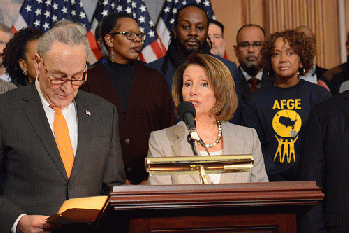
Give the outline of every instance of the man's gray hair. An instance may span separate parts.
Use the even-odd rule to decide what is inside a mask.
[[[66,26],[64,25],[76,26],[81,33],[85,36],[87,36],[87,31],[84,25],[85,24],[83,24],[79,22],[75,22],[71,20],[65,19],[63,19],[59,21],[53,26],[55,27]]]
[[[84,44],[87,55],[90,51],[90,47],[88,42],[85,36],[74,26],[69,25],[65,25],[63,26],[53,27],[53,28],[46,32],[40,37],[37,50],[40,56],[44,57],[46,53],[50,50],[53,43],[57,41],[62,43],[66,45],[77,46],[81,44]]]
[[[10,38],[11,39],[14,35],[11,29],[9,28],[11,27],[9,27],[4,24],[0,23],[0,31],[7,33],[8,33],[8,34]]]

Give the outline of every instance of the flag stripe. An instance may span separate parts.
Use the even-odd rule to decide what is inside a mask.
[[[87,38],[89,42],[91,50],[95,56],[98,61],[101,57],[101,54],[95,38],[92,32],[90,30],[87,34]]]

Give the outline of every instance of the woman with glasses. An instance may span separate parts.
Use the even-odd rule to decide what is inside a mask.
[[[317,85],[306,81],[300,78],[300,74],[306,72],[313,67],[313,62],[315,51],[315,43],[303,33],[292,30],[288,30],[283,32],[277,32],[271,35],[263,44],[261,50],[261,59],[264,71],[269,73],[270,76],[275,78],[274,84],[254,91],[244,107],[242,113],[243,122],[246,126],[255,128],[261,141],[263,154],[267,172],[270,181],[286,181],[299,180],[299,173],[300,151],[304,137],[304,127],[307,122],[311,108],[318,103],[330,97],[330,92],[323,87]]]
[[[141,32],[136,20],[131,15],[124,13],[113,13],[104,18],[101,28],[101,37],[105,39],[103,42],[107,49],[110,55],[108,62],[104,64],[88,70],[88,81],[80,89],[96,94],[116,105],[118,111],[120,126],[119,130],[123,156],[127,178],[130,183],[137,184],[147,179],[147,174],[145,170],[144,162],[148,149],[148,143],[150,132],[168,127],[174,124],[175,121],[172,98],[165,81],[161,74],[153,69],[145,66],[143,62],[137,61],[142,48],[145,34]]]

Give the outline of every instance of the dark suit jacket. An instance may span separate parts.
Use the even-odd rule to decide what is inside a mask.
[[[104,65],[96,67],[88,71],[88,80],[81,88],[81,89],[99,96],[114,104],[118,110],[120,126],[120,136],[124,162],[127,178],[134,183],[139,183],[148,177],[145,171],[144,161],[147,154],[149,137],[151,132],[172,126],[175,121],[174,110],[174,106],[171,95],[161,74],[155,70],[144,65],[136,60],[135,71],[127,106],[126,118],[122,111],[121,103],[108,76]]]
[[[326,83],[330,90],[332,95],[334,96],[338,94],[343,83],[344,82],[348,81],[349,77],[348,72],[349,62],[346,62],[338,66],[328,70],[329,71],[325,72],[321,78],[321,80],[322,80]]]
[[[33,82],[27,86],[15,89],[0,96],[0,212],[0,232],[9,232],[14,222],[20,214],[26,214],[51,215],[57,212],[64,201],[71,198],[108,194],[112,186],[125,183],[125,178],[118,132],[118,116],[115,106],[97,96],[80,91],[75,99],[77,109],[78,129],[78,146],[70,180],[68,178],[45,113],[42,106],[41,100]]]
[[[325,69],[316,65],[315,72],[316,75],[318,80],[326,73],[327,69]]]
[[[244,102],[250,97],[251,93],[251,89],[249,85],[240,68],[239,66],[238,71],[238,75],[239,81],[241,84],[241,93],[242,101]],[[261,81],[261,87],[266,87],[264,86],[272,85],[275,79],[270,77],[265,73],[263,73]]]
[[[349,146],[349,90],[319,104],[311,111],[308,122],[306,139],[303,150],[301,160],[301,178],[304,180],[315,180],[318,186],[322,188],[325,196],[324,202],[313,208],[303,220],[301,226],[301,232],[348,232],[349,226]]]

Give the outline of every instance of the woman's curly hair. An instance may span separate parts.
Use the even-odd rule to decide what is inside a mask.
[[[26,27],[18,31],[10,41],[9,41],[4,50],[4,54],[3,63],[4,67],[6,67],[6,71],[17,86],[24,86],[29,83],[28,76],[23,74],[23,72],[19,64],[19,59],[25,59],[26,46],[28,42],[38,40],[43,33],[41,30],[34,28],[30,27]]]
[[[316,46],[312,38],[307,37],[304,32],[298,32],[294,30],[288,30],[281,32],[277,32],[269,36],[266,41],[265,40],[261,49],[261,60],[264,72],[268,72],[270,76],[276,76],[272,68],[272,64],[271,60],[274,52],[275,47],[275,43],[278,38],[282,38],[285,42],[287,41],[289,45],[300,58],[300,61],[303,66],[304,73],[306,73],[313,68],[313,64],[314,58],[316,51]],[[302,69],[301,71],[301,75],[304,75]]]

